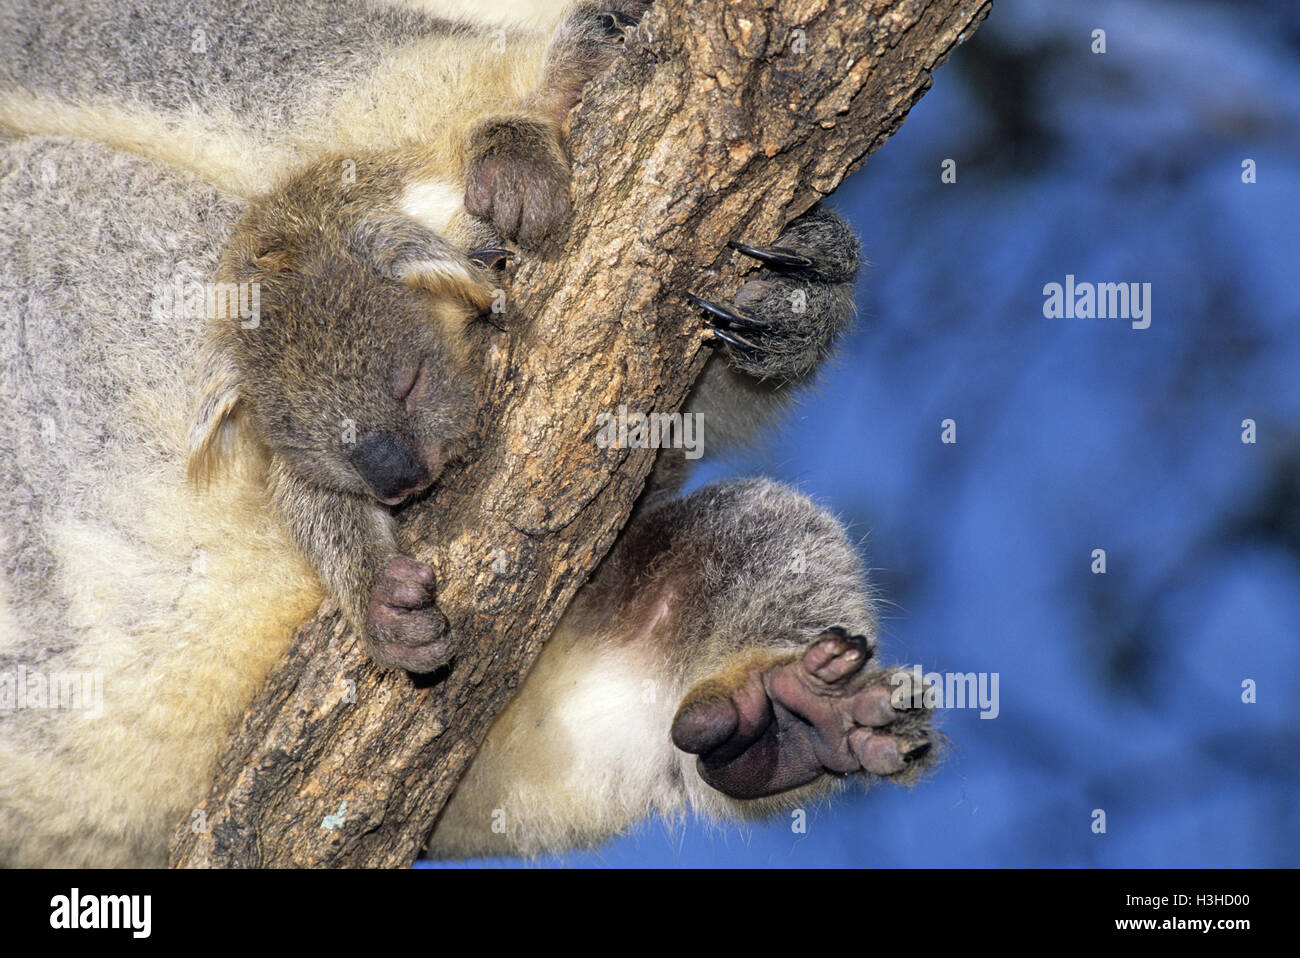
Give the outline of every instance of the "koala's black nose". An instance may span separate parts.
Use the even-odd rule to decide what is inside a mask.
[[[357,443],[351,455],[352,463],[379,498],[386,501],[397,500],[428,485],[430,478],[427,468],[403,441],[392,433],[380,431],[366,434]]]

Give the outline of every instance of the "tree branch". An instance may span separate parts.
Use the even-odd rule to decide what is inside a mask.
[[[179,866],[407,866],[418,856],[441,806],[573,595],[613,543],[652,466],[653,451],[596,448],[596,414],[618,409],[668,412],[678,408],[707,357],[698,314],[682,301],[683,290],[723,299],[739,288],[743,264],[725,245],[733,237],[764,243],[836,185],[897,129],[948,54],[988,11],[988,0],[661,0],[646,17],[618,65],[589,85],[571,121],[575,211],[568,236],[541,256],[524,256],[507,292],[506,330],[485,336],[478,436],[464,462],[449,469],[430,498],[404,516],[403,544],[438,570],[439,605],[451,622],[459,652],[450,670],[429,680],[377,670],[330,604],[302,628],[225,749],[210,794],[173,835],[172,864]]]

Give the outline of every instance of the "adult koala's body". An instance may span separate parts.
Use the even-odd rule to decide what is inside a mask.
[[[223,738],[292,634],[329,588],[381,660],[423,669],[446,659],[440,635],[418,641],[428,597],[403,557],[386,552],[390,505],[437,474],[428,409],[451,435],[472,361],[458,335],[487,280],[468,255],[485,241],[536,239],[564,213],[553,183],[560,118],[603,55],[602,18],[586,6],[548,35],[509,32],[517,56],[487,55],[487,34],[405,13],[306,4],[291,7],[300,43],[254,19],[207,13],[206,43],[245,23],[249,57],[265,43],[305,76],[303,91],[277,98],[275,63],[232,80],[113,59],[114,23],[34,11],[4,79],[0,117],[12,134],[0,165],[1,409],[14,439],[0,450],[1,672],[35,688],[58,675],[102,676],[100,714],[38,706],[0,712],[0,861],[17,864],[160,864],[174,821],[201,796]],[[662,467],[659,485],[567,614],[516,697],[498,720],[432,834],[433,854],[527,853],[594,842],[653,812],[750,816],[809,799],[853,771],[911,781],[932,741],[922,714],[892,708],[887,673],[865,668],[876,637],[859,565],[837,522],[796,494],[766,482],[733,483],[673,499],[674,468]],[[777,391],[757,380],[806,378],[849,313],[857,244],[836,217],[819,210],[793,225],[774,250],[751,250],[770,267],[737,298],[746,313],[710,306],[733,353],[715,358],[690,402],[718,432],[743,434]],[[266,285],[266,317],[249,329],[231,320],[214,332],[167,292],[176,281],[217,276]],[[342,454],[324,439],[353,406],[368,410],[357,430],[389,437]],[[41,57],[60,29],[72,50],[95,38],[83,72],[50,73]],[[344,157],[356,157],[359,192],[335,175]],[[640,701],[647,678],[668,692],[655,707]],[[405,333],[419,331],[418,363],[408,365]],[[811,307],[795,316],[784,304],[797,288]],[[494,809],[505,810],[506,832],[494,831]],[[186,462],[207,481],[187,482]]]

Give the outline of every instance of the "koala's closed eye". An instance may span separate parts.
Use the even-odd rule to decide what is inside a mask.
[[[427,366],[422,357],[405,357],[399,359],[394,368],[390,383],[392,397],[399,402],[417,401],[428,383]]]

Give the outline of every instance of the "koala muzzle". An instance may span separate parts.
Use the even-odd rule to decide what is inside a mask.
[[[389,432],[370,432],[360,439],[351,455],[352,464],[380,500],[390,505],[397,505],[407,496],[428,486],[432,478],[427,467],[400,438]]]

